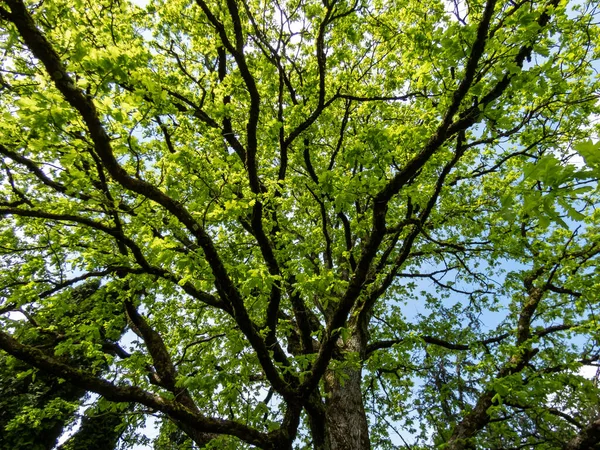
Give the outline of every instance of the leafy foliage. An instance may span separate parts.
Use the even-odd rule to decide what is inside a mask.
[[[599,156],[598,10],[594,2],[569,5],[558,0],[503,2],[292,0],[269,3],[252,0],[155,0],[141,6],[122,1],[0,1],[2,64],[0,71],[0,277],[1,371],[24,384],[2,385],[9,416],[0,416],[5,433],[33,420],[53,443],[88,391],[103,396],[89,417],[104,417],[111,437],[144,423],[144,414],[156,414],[163,421],[154,448],[392,449],[405,440],[414,448],[489,448],[584,449],[599,444],[600,415],[597,385],[580,374],[580,368],[598,364]],[[124,447],[136,441],[131,433],[121,439]],[[79,448],[74,438],[64,448]]]

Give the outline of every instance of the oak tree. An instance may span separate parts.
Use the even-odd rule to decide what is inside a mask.
[[[60,406],[59,429],[76,413],[85,392],[99,394],[101,410],[128,420],[114,420],[110,428],[142,426],[144,415],[154,415],[162,424],[155,448],[292,449],[490,448],[585,449],[600,445],[599,387],[580,370],[599,361],[600,244],[598,115],[600,36],[597,3],[550,0],[471,1],[365,0],[152,0],[147,5],[119,0],[1,0],[0,5],[0,254],[2,385],[11,374],[27,386],[54,390],[45,402],[25,389],[13,395],[13,417],[0,417],[9,431],[23,424],[40,425]],[[76,301],[81,286],[96,286],[83,303]]]

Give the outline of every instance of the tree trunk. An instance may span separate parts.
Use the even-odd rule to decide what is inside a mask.
[[[563,449],[566,450],[600,450],[600,418],[598,418],[579,431],[577,435],[568,442],[564,444]]]
[[[328,438],[329,450],[369,450],[370,446],[367,417],[364,408],[361,387],[361,368],[345,370],[342,378],[339,373],[327,371],[324,379],[327,396],[325,407],[326,419],[326,427]],[[344,347],[346,351],[358,352],[361,356],[364,352],[363,340],[357,334],[351,337]]]

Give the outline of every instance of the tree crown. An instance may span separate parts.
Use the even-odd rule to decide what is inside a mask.
[[[2,370],[9,373],[41,371],[47,387],[61,378],[77,389],[51,397],[69,403],[63,427],[86,391],[102,395],[101,406],[139,418],[150,411],[165,420],[157,446],[170,440],[215,448],[393,448],[398,439],[441,448],[564,448],[587,448],[599,418],[596,385],[578,374],[579,367],[597,362],[598,226],[599,144],[592,141],[598,131],[598,7],[564,2],[459,2],[304,0],[268,3],[251,0],[153,1],[142,7],[123,1],[1,1],[0,8],[2,48],[0,146],[1,333]],[[33,397],[33,408],[41,419],[53,403]],[[28,413],[13,404],[9,428]],[[111,429],[128,426],[111,416]]]

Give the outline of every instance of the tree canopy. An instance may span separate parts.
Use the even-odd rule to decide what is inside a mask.
[[[143,6],[122,0],[0,0],[0,339],[1,447],[51,449],[92,393],[99,395],[65,449],[91,448],[101,429],[112,446],[133,444],[148,414],[161,422],[154,448],[273,449],[579,449],[600,448],[600,390],[581,370],[600,361],[600,210],[599,98],[600,16],[596,2],[537,1],[303,0],[152,0]]]

